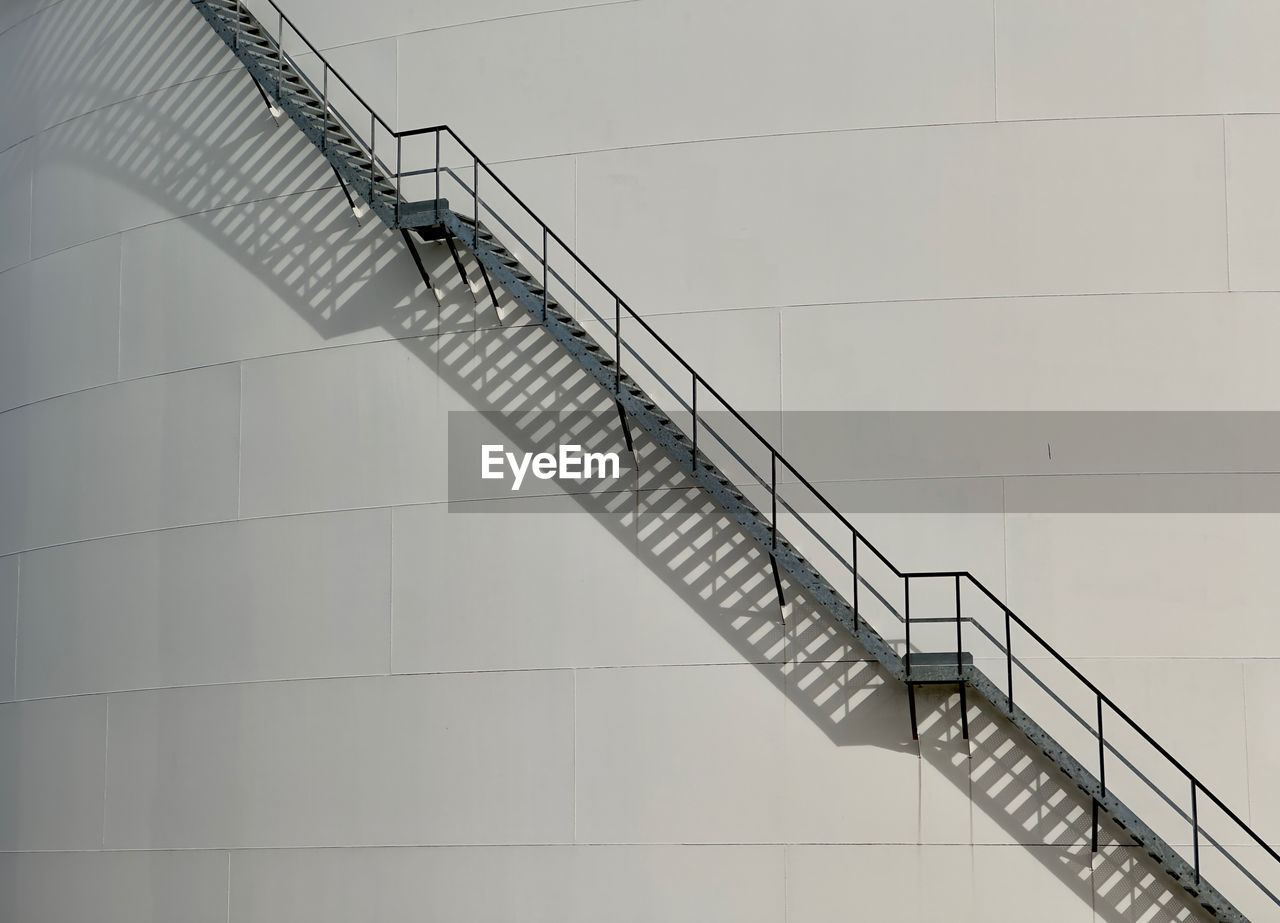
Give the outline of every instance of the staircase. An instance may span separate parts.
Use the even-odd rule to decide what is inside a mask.
[[[519,199],[447,125],[396,132],[342,79],[272,0],[253,2],[267,16],[261,21],[238,0],[189,0],[245,66],[277,122],[287,115],[330,163],[359,221],[370,213],[401,234],[429,288],[434,288],[416,246],[427,241],[444,241],[465,279],[458,243],[473,254],[496,309],[496,283],[562,346],[616,403],[629,445],[632,422],[644,429],[692,479],[767,552],[781,603],[785,583],[832,616],[909,692],[913,738],[917,735],[914,694],[918,685],[955,685],[960,693],[963,733],[967,740],[967,694],[975,692],[1020,730],[1092,802],[1093,848],[1097,848],[1099,815],[1107,815],[1210,915],[1225,922],[1248,919],[1202,875],[1202,852],[1212,850],[1224,868],[1256,890],[1252,902],[1280,905],[1265,883],[1280,875],[1280,855],[1232,810],[974,576],[966,571],[905,572],[898,569],[745,419]],[[1107,784],[1108,765],[1132,771],[1183,828],[1153,830]],[[623,366],[651,371],[656,356],[688,382],[687,392],[667,386],[685,424],[678,424]],[[954,609],[941,617],[911,616],[912,588],[940,581],[954,594]],[[791,517],[810,557],[819,556],[851,591],[847,597],[779,530],[780,515]],[[566,296],[576,301],[613,340],[609,350],[590,335],[565,304]],[[1052,716],[1074,737],[1087,736],[1089,754],[1073,755],[1045,727]],[[1136,737],[1157,757],[1155,769],[1143,769],[1116,741]],[[1032,658],[1052,663],[1069,678],[1070,689],[1055,689],[1031,668]],[[918,650],[920,637],[942,625],[956,640],[941,650]],[[729,441],[710,421],[709,410],[729,414],[742,438]],[[727,466],[730,459],[749,474],[747,487],[733,483],[707,449]],[[1262,849],[1247,861],[1233,856],[1223,844],[1239,840]],[[584,299],[565,278],[573,271],[603,294]],[[297,43],[316,56],[305,68],[285,49]],[[1017,690],[1042,704],[1035,717],[1014,699]],[[822,511],[819,517],[798,512],[797,492]],[[1222,827],[1212,836],[1200,819],[1208,808]],[[1177,791],[1150,781],[1155,774],[1180,780]],[[993,655],[979,659],[965,645],[987,645]],[[445,188],[461,192],[459,209],[440,194]],[[1168,843],[1179,836],[1191,840],[1180,852]],[[1052,715],[1042,707],[1046,698],[1063,708]],[[334,105],[337,94],[349,108],[345,116]],[[743,459],[750,456],[768,460],[753,466]],[[1124,734],[1107,733],[1118,722]],[[513,224],[523,223],[530,242]]]

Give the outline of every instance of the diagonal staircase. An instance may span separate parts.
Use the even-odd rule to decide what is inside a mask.
[[[1097,849],[1099,815],[1107,815],[1210,915],[1225,922],[1248,919],[1202,875],[1201,853],[1211,851],[1266,904],[1280,904],[1265,883],[1280,877],[1280,855],[1131,718],[968,571],[906,572],[899,570],[745,419],[566,245],[446,125],[396,132],[347,84],[271,0],[253,3],[267,17],[261,21],[239,0],[190,0],[248,71],[278,121],[287,115],[329,162],[359,220],[370,212],[402,235],[423,277],[432,289],[416,243],[443,239],[465,279],[455,242],[468,249],[478,263],[491,299],[497,283],[578,362],[616,403],[629,442],[631,420],[645,430],[691,478],[769,554],[780,600],[784,582],[834,617],[908,691],[915,737],[915,690],[918,685],[946,684],[958,687],[967,739],[967,694],[974,691],[1023,733],[1092,802],[1093,849]],[[1107,765],[1133,771],[1185,827],[1181,831],[1153,830],[1107,786]],[[683,426],[661,407],[622,365],[650,370],[654,352],[690,382],[689,397],[672,390]],[[1015,678],[1040,703],[1046,697],[1064,708],[1067,729],[1090,740],[1088,755],[1073,755],[1047,729],[1043,710],[1034,717],[1015,700]],[[954,586],[954,612],[942,618],[911,617],[911,587],[938,580]],[[1118,720],[1122,731],[1156,753],[1158,775],[1184,780],[1179,792],[1153,782],[1105,729]],[[852,585],[851,602],[776,526],[782,515],[791,517],[810,550],[833,562],[838,576]],[[552,290],[552,282],[581,305],[613,339],[612,351],[596,341]],[[955,646],[940,651],[916,650],[911,637],[938,623],[954,624]],[[836,527],[844,551],[786,496],[786,488],[804,493]],[[565,280],[570,268],[599,288],[608,304],[602,314]],[[710,422],[707,405],[729,413],[747,445],[730,443]],[[1030,667],[1033,657],[1049,662],[1070,678],[1071,690],[1056,690]],[[883,580],[878,587],[867,577],[869,563],[901,588],[902,604],[888,604]],[[707,451],[708,447],[726,466],[730,458],[748,471],[753,485],[736,485]],[[971,642],[987,643],[998,655],[980,661],[999,673],[990,676],[964,644],[966,629]],[[1245,863],[1222,845],[1237,837],[1262,857]],[[285,47],[297,41],[315,58],[304,67]],[[442,183],[463,192],[461,210],[441,196]],[[742,459],[753,452],[768,459],[768,472],[759,472]],[[530,243],[512,226],[521,220],[542,236]],[[1207,808],[1223,827],[1213,836],[1200,819]],[[568,266],[551,266],[550,245],[555,244]],[[1189,834],[1190,848],[1175,849],[1168,840]],[[333,104],[337,93],[353,108],[344,116]],[[516,214],[503,216],[493,204],[501,198]],[[655,347],[647,354],[634,344],[641,338]],[[1084,698],[1089,708],[1072,708],[1066,701]],[[480,195],[481,176],[495,193]],[[973,612],[980,606],[995,618],[985,620]],[[457,156],[442,158],[442,144]],[[902,640],[881,633],[902,631]]]

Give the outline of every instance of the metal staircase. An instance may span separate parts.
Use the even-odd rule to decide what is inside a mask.
[[[272,0],[254,0],[265,19],[258,18],[239,0],[189,0],[245,66],[278,122],[287,115],[330,163],[359,221],[370,212],[402,236],[429,287],[434,288],[417,248],[422,241],[444,241],[465,280],[458,243],[474,254],[495,309],[497,284],[577,360],[616,404],[629,446],[633,420],[768,553],[780,602],[787,586],[833,616],[908,691],[913,737],[917,736],[915,688],[925,684],[953,684],[960,691],[963,734],[968,739],[967,694],[973,690],[1009,721],[1088,797],[1092,807],[1093,849],[1097,849],[1099,815],[1108,815],[1200,906],[1219,921],[1243,921],[1248,918],[1206,879],[1223,872],[1252,890],[1253,903],[1280,907],[1268,884],[1280,878],[1280,854],[970,572],[905,572],[898,569],[745,418],[509,189],[448,126],[395,131],[331,67]],[[1121,798],[1158,805],[1161,822],[1145,823]],[[945,589],[946,613],[919,615],[926,593],[936,605],[938,583]],[[667,413],[636,377],[666,391],[676,408]],[[1059,739],[1085,740],[1086,755],[1073,755]],[[780,532],[784,517],[795,527],[796,544]],[[597,326],[609,349],[588,332],[583,322]],[[1250,847],[1243,859],[1227,848],[1242,843]],[[443,191],[458,193],[459,209],[442,196]],[[1122,775],[1130,788],[1114,791],[1115,776]],[[655,364],[678,370],[664,377],[653,370]],[[1066,684],[1045,679],[1049,666]],[[288,50],[293,46],[307,54],[303,63]],[[737,484],[721,467],[738,472]],[[1180,852],[1170,841],[1186,841]]]

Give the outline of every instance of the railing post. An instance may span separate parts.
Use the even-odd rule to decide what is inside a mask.
[[[238,52],[238,41],[242,26],[241,19],[241,4],[240,0],[235,0],[234,13],[235,11],[235,30],[233,36],[233,51]]]
[[[1103,700],[1100,692],[1097,696],[1097,719],[1099,754],[1099,771],[1100,793],[1102,797],[1106,797],[1105,754],[1105,745],[1103,729]]]
[[[1007,691],[1010,714],[1012,715],[1014,710],[1013,685],[1013,661],[1011,641],[1011,611],[1004,606],[1005,622],[1005,632],[1007,667]]]
[[[396,157],[396,187],[395,220],[396,225],[399,226],[400,222],[400,214],[402,194],[402,136],[397,132],[396,137],[397,146]]]
[[[1191,777],[1191,808],[1193,828],[1193,849],[1195,880],[1197,887],[1200,883],[1200,857],[1197,791],[1198,785],[1195,779]]]
[[[615,383],[615,395],[620,395],[621,376],[622,372],[621,361],[621,345],[620,330],[621,308],[620,298],[615,296],[615,370],[616,374]]]
[[[969,741],[969,735],[966,680],[963,673],[962,635],[961,576],[958,572],[954,578],[955,584],[956,629],[957,647],[957,678],[959,686],[962,724],[962,736],[965,741]]]
[[[548,229],[544,224],[543,229],[543,252],[542,256],[543,276],[543,291],[542,320],[545,325],[547,319],[548,305]]]
[[[322,97],[322,152],[327,152],[328,116],[327,92],[328,90],[328,80],[329,68],[326,60],[323,66],[323,75],[322,80],[323,84]]]
[[[376,127],[375,116],[372,110],[370,110],[370,137],[369,144],[370,160],[369,164],[370,182],[370,192],[369,203],[371,210],[373,206],[375,195],[375,156],[374,151],[376,139]]]
[[[772,504],[771,511],[771,549],[776,552],[777,544],[777,452],[771,448],[771,500]]]
[[[438,215],[440,193],[440,181],[441,159],[440,155],[441,145],[441,133],[438,129],[435,133],[435,171],[434,175],[435,185],[435,195],[437,219]]]
[[[860,626],[859,603],[858,555],[858,533],[855,528],[852,533],[852,559],[853,581],[853,594],[852,596],[855,631],[859,630]]]
[[[904,611],[905,633],[904,663],[907,680],[910,681],[911,672],[910,667],[911,645],[910,587],[910,575],[904,575]]]
[[[478,198],[478,158],[473,156],[473,230],[474,242],[477,248],[479,243]]]
[[[691,372],[692,388],[692,439],[691,462],[691,474],[696,475],[696,460],[698,441],[698,426],[697,393],[698,378],[696,373]]]

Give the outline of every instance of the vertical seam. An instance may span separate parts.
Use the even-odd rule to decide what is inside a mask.
[[[1245,806],[1247,820],[1251,825],[1253,821],[1252,814],[1251,765],[1249,752],[1248,713],[1248,694],[1247,661],[1241,660],[1241,667],[1243,732],[1245,772],[1246,801]]]
[[[786,446],[784,425],[785,421],[784,357],[784,332],[783,315],[786,307],[781,305],[778,309],[778,365],[777,369],[778,379],[778,396],[779,400],[778,411],[778,440],[781,448],[785,453],[787,446]]]
[[[581,246],[578,230],[579,198],[579,170],[580,156],[575,154],[573,158],[572,207],[572,236],[574,248],[580,250]],[[575,287],[581,288],[581,278],[579,260],[573,260],[573,278]]]
[[[993,103],[992,117],[994,121],[999,121],[998,110],[998,43],[997,10],[998,0],[992,0],[992,23],[993,77],[993,95],[992,99]]]
[[[923,741],[917,741],[917,760],[916,765],[917,769],[916,788],[916,836],[914,845],[918,848],[923,844],[924,804],[924,780]],[[949,700],[942,706],[945,711],[949,705]],[[919,709],[919,701],[916,705]],[[917,724],[917,734],[919,729]]]
[[[572,700],[572,719],[573,729],[571,771],[572,783],[572,810],[573,842],[578,844],[578,803],[579,799],[577,771],[578,719],[578,690],[577,681],[578,671],[575,667],[571,672],[573,681]]]
[[[244,407],[244,362],[240,361],[238,365],[238,392],[237,399],[238,409],[237,432],[237,457],[236,461],[237,471],[235,519],[240,519],[242,514],[242,484],[243,462],[243,429]]]
[[[122,231],[119,236],[117,303],[117,349],[116,382],[122,381],[122,355],[123,321],[124,243],[125,235]]]
[[[33,259],[34,249],[34,221],[35,217],[34,204],[34,187],[38,160],[35,149],[35,141],[36,135],[32,134],[31,138],[21,142],[32,145],[30,152],[30,164],[28,190],[29,197],[28,202],[28,247],[26,258],[28,262]]]
[[[782,846],[782,889],[783,919],[784,923],[789,922],[789,897],[788,893],[789,853],[791,846],[784,843]]]
[[[388,646],[387,675],[394,675],[394,556],[394,549],[395,533],[394,529],[395,509],[388,509],[389,528],[388,571],[389,584],[388,591]]]
[[[792,691],[799,687],[795,682],[797,671],[790,669],[784,665],[783,674],[784,693],[779,704],[781,719],[779,732],[781,741],[787,741],[788,715],[787,702],[791,700]],[[782,883],[783,917],[784,923],[788,920],[789,906],[788,888],[789,884],[789,851],[792,844],[783,843],[783,868]],[[847,718],[848,706],[848,691],[844,688],[847,674],[842,665],[837,668],[837,696],[844,700],[843,717]],[[782,751],[783,768],[784,774],[786,767],[786,747]]]
[[[105,850],[106,842],[108,789],[109,783],[109,724],[111,695],[106,695],[104,705],[105,716],[104,721],[104,757],[103,761],[104,773],[102,808],[101,844]]]
[[[1231,292],[1230,253],[1229,210],[1228,153],[1226,123],[1226,115],[1222,115],[1222,149],[1223,171],[1224,219],[1224,235],[1226,286],[1226,291]]]
[[[1007,477],[1001,476],[1002,506],[1001,512],[1002,522],[1002,550],[1004,599],[1009,600],[1009,556],[1007,518],[1008,514],[1007,505]]]
[[[18,701],[18,674],[19,652],[19,640],[21,605],[21,574],[23,554],[18,554],[16,561],[17,568],[15,582],[14,614],[15,622],[13,636],[14,647],[13,660],[12,696],[14,702]]]

